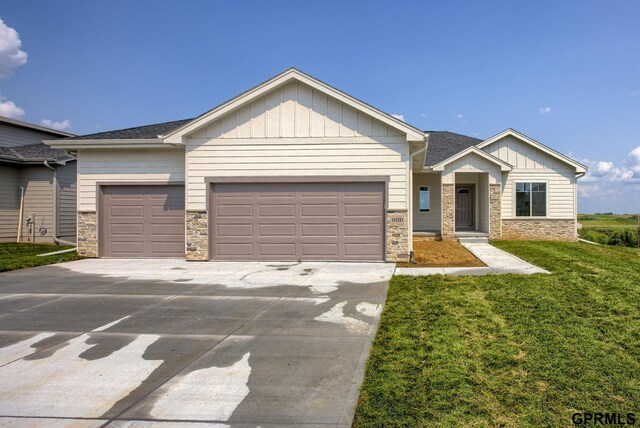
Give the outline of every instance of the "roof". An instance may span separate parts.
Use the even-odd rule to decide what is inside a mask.
[[[429,167],[437,164],[453,156],[458,153],[463,151],[482,142],[483,140],[447,131],[428,131],[428,147],[425,159],[425,166]]]
[[[57,136],[64,137],[72,137],[76,135],[71,133],[50,128],[43,126],[30,123],[18,120],[0,116],[0,123],[5,123],[16,126],[46,133]]]
[[[185,119],[181,120],[148,125],[128,128],[98,133],[84,135],[66,139],[67,140],[99,140],[104,139],[108,140],[113,139],[157,139],[159,135],[169,133],[192,121],[194,119]]]
[[[497,157],[490,154],[479,149],[475,146],[471,146],[466,149],[436,164],[431,166],[434,171],[443,171],[447,165],[457,160],[466,157],[464,156],[475,155],[480,157],[490,162],[499,166],[502,171],[511,171],[513,168],[513,166]]]
[[[13,147],[0,147],[0,161],[5,161],[21,163],[25,163],[49,161],[55,162],[72,160],[73,158],[68,155],[62,150],[54,149],[44,144],[41,143],[32,145]]]

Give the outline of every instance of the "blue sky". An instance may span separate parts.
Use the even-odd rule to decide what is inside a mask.
[[[29,122],[50,124],[80,134],[193,117],[292,66],[294,66],[391,114],[402,114],[407,122],[426,130],[448,130],[486,139],[510,126],[593,167],[580,186],[580,211],[640,212],[640,1],[626,1],[438,1],[394,2],[384,1],[233,1],[59,1],[5,0],[0,10],[0,112]]]

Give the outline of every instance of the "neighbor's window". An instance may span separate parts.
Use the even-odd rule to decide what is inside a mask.
[[[419,200],[419,208],[421,212],[426,212],[430,211],[430,191],[429,187],[420,187]]]
[[[528,182],[526,183],[516,183],[516,216],[547,216],[547,183],[542,183]]]

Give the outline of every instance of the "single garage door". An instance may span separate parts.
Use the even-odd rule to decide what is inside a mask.
[[[210,205],[211,258],[218,260],[383,260],[384,202],[384,183],[356,182],[346,183],[212,183]]]
[[[101,186],[100,205],[98,215],[100,226],[99,231],[100,257],[184,257],[185,216],[184,203],[184,186],[172,185],[115,185],[113,186]]]

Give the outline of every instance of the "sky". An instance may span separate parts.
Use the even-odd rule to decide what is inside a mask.
[[[423,130],[447,130],[485,139],[511,127],[591,167],[590,173],[579,181],[579,212],[640,212],[640,0],[487,1],[206,1],[202,0],[150,1],[67,1],[3,0],[0,15],[0,115],[84,134],[193,117],[293,66],[386,112],[403,116],[405,121]]]

